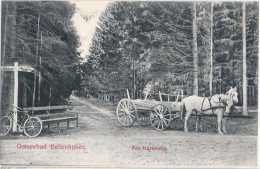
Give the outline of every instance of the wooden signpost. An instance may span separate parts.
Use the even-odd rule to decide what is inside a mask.
[[[14,92],[13,103],[12,103],[14,107],[13,109],[14,114],[13,127],[13,132],[16,132],[17,130],[17,109],[15,107],[18,107],[18,100],[19,80],[18,82],[19,74],[17,73],[22,72],[34,72],[35,70],[35,69],[28,66],[20,66],[19,67],[18,62],[14,62],[14,66],[1,66],[1,71],[13,71],[14,73]]]

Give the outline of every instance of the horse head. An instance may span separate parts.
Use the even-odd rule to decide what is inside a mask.
[[[223,114],[227,115],[230,111],[231,107],[235,104],[233,103],[238,103],[238,95],[236,87],[234,88],[231,87],[229,91],[225,94],[227,95],[220,95],[220,98],[219,98],[224,105],[226,106],[225,109],[225,113]]]
[[[234,88],[231,87],[230,90],[225,94],[228,95],[230,100],[231,100],[235,103],[238,103],[238,97],[237,88],[236,87]]]

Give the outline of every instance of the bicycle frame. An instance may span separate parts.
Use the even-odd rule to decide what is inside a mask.
[[[0,135],[2,136],[7,135],[10,131],[14,123],[14,121],[20,131],[18,132],[22,132],[26,135],[30,137],[35,137],[39,135],[42,129],[42,122],[40,118],[36,116],[30,116],[29,113],[30,111],[27,109],[23,109],[18,107],[12,106],[17,109],[18,116],[16,120],[14,117],[14,112],[12,111],[9,112],[12,114],[5,116],[1,117],[1,126],[0,131],[1,131]],[[20,113],[24,112],[23,113],[23,114]]]
[[[26,110],[19,110],[17,111],[18,115],[18,117],[17,122],[14,118],[14,113],[12,110],[11,112],[9,116],[10,116],[12,120],[16,122],[16,124],[19,129],[19,130],[23,130],[25,128],[23,127],[25,122],[30,116],[28,112],[30,111]],[[20,115],[18,114],[22,113],[24,114]]]

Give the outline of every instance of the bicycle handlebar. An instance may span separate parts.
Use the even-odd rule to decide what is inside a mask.
[[[17,107],[12,104],[13,107],[20,111],[28,111],[28,109],[24,108]]]

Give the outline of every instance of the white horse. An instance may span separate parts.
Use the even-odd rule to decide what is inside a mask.
[[[197,115],[196,131],[198,131],[198,127],[200,123],[200,129],[202,130],[201,120],[201,116],[199,115],[208,114],[216,114],[217,116],[218,126],[218,130],[219,134],[227,133],[225,128],[227,117],[224,117],[229,114],[231,106],[233,106],[233,104],[238,102],[238,98],[237,97],[238,95],[236,87],[234,88],[230,87],[232,88],[226,93],[226,95],[223,94],[215,95],[209,98],[201,97],[193,95],[183,99],[182,102],[183,110],[184,112],[186,108],[186,114],[185,118],[184,131],[188,132],[187,122],[191,114],[194,113]],[[221,121],[223,125],[223,129],[221,132]]]

